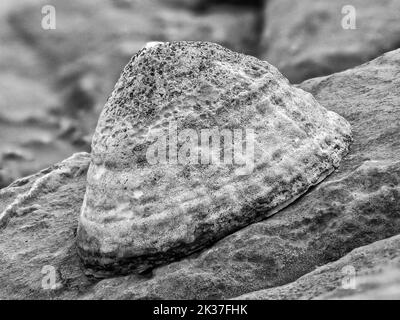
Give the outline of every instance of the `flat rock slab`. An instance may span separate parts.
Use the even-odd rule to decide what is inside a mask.
[[[390,300],[398,300],[400,296],[400,236],[397,235],[356,249],[337,261],[322,266],[291,283],[283,286],[253,292],[234,298],[242,300],[288,300],[329,299],[375,300],[379,299]]]
[[[347,152],[351,139],[350,125],[343,117],[320,106],[312,95],[292,86],[274,67],[253,57],[235,53],[216,44],[200,42],[151,43],[134,56],[125,68],[101,114],[92,144],[92,160],[88,174],[88,185],[80,219],[77,242],[80,255],[89,271],[100,275],[112,273],[144,272],[158,265],[177,260],[211,244],[237,230],[272,215],[293,201],[332,172]]]
[[[90,155],[86,153],[78,153],[65,160],[35,174],[18,180],[0,191],[0,299],[51,299],[62,296],[68,299],[76,299],[91,283],[81,270],[81,263],[76,253],[75,244],[76,231],[78,224],[78,215],[85,190],[86,175],[90,160]]]

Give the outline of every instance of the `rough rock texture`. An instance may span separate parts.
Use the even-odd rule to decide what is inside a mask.
[[[16,181],[0,191],[0,299],[43,299],[64,296],[68,298],[75,298],[86,287],[90,284],[81,270],[75,247],[75,239],[79,212],[85,190],[86,174],[90,158],[89,154],[81,153],[73,156],[62,162],[31,176]],[[56,277],[54,290],[48,288],[45,284],[53,284],[45,278],[51,270],[50,268],[54,268]]]
[[[337,171],[297,201],[276,215],[262,222],[253,224],[225,238],[200,254],[155,270],[151,279],[147,281],[140,281],[135,277],[125,277],[100,281],[87,298],[176,298],[181,299],[204,298],[229,298],[253,291],[286,284],[322,265],[338,259],[355,248],[398,234],[400,230],[400,119],[399,96],[400,50],[389,53],[355,69],[323,78],[314,79],[302,84],[301,87],[312,92],[321,104],[345,117],[351,122],[354,139],[350,152],[345,158]]]
[[[289,284],[274,288],[254,292],[237,297],[237,299],[265,300],[290,299],[358,299],[400,299],[400,236],[394,236],[394,237],[376,242],[356,249],[337,261],[325,265]]]
[[[92,160],[88,175],[88,184],[78,232],[79,252],[88,268],[121,273],[132,271],[141,272],[188,255],[247,225],[272,215],[290,203],[337,168],[351,141],[350,125],[340,116],[321,107],[310,94],[290,86],[285,78],[272,66],[253,57],[235,53],[216,44],[200,42],[172,42],[157,44],[143,49],[128,63],[102,113],[92,142]],[[213,144],[220,143],[220,131],[227,130],[233,135],[235,129],[246,135],[246,150],[232,150],[232,137],[224,140],[224,151],[220,145],[212,156],[220,158],[220,153],[229,152],[236,159],[238,155],[245,158],[246,163],[207,163],[203,158],[209,155],[203,134],[205,129],[216,129],[218,137],[213,139]],[[169,135],[169,145],[178,137],[179,149],[188,137],[180,135],[185,129],[194,131],[196,142],[190,151],[196,158],[181,158],[181,150],[173,152],[170,146],[166,162],[149,160],[149,149]],[[171,124],[177,128],[177,132],[171,133]],[[249,136],[248,129],[254,130],[254,137]]]
[[[298,1],[286,0],[269,0],[265,9],[265,18],[264,33],[262,37],[263,57],[278,68],[294,84],[313,77],[326,75],[353,67],[379,56],[384,52],[398,48],[400,43],[400,23],[399,25],[400,2],[396,0],[385,0],[381,1],[367,0],[321,0],[317,1],[311,0]],[[356,10],[356,29],[342,29],[342,21],[348,24],[347,11],[342,12],[342,7],[352,5]]]
[[[39,211],[19,217],[14,216],[4,228],[0,229],[1,261],[0,276],[0,289],[0,298],[61,298],[65,297],[130,299],[135,298],[230,298],[254,291],[287,284],[312,271],[317,267],[339,259],[355,248],[398,234],[400,229],[399,208],[400,199],[399,190],[400,118],[399,99],[400,50],[394,51],[358,68],[324,78],[314,79],[303,83],[301,87],[311,91],[322,105],[348,118],[352,124],[354,139],[350,153],[341,164],[340,168],[318,186],[280,213],[260,223],[256,223],[226,238],[200,253],[183,260],[155,270],[146,276],[125,276],[89,283],[80,267],[75,251],[59,249],[73,247],[74,233],[85,188],[85,176],[60,175],[57,191],[49,192],[45,187],[30,201],[43,203],[41,217],[35,216]],[[65,279],[63,290],[42,290],[40,283],[43,278],[40,272],[45,265],[57,265]],[[19,195],[27,192],[36,178],[30,178],[0,191],[0,209],[1,213]],[[38,217],[36,223],[57,216],[60,223],[48,223],[48,229],[39,229],[52,236],[47,238],[37,231],[24,237],[24,222],[27,230],[31,224],[30,217]],[[374,282],[375,288],[389,288],[385,283],[397,283],[397,275],[389,269],[383,273],[384,278],[374,269],[375,278],[364,281]],[[337,286],[337,276],[333,273],[333,289],[326,290],[320,280],[322,290],[314,296],[332,292],[336,295],[327,298],[341,297],[342,293]],[[359,262],[355,271],[362,273],[374,260],[351,259]],[[382,256],[382,261],[389,261],[391,254],[396,262],[397,250],[385,250],[389,255]],[[393,241],[393,248],[399,247],[397,237]],[[36,246],[41,249],[28,254]],[[381,251],[381,245],[377,244],[377,251]],[[365,294],[377,293],[370,290]],[[34,264],[42,259],[43,263]],[[86,155],[86,164],[90,161]]]

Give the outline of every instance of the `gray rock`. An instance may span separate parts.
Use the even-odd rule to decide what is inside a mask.
[[[0,191],[0,299],[49,299],[63,296],[70,299],[75,298],[92,284],[81,271],[81,266],[75,248],[75,239],[79,212],[85,190],[86,174],[90,159],[90,154],[80,153],[31,176],[20,179]]]
[[[11,218],[7,226],[0,229],[0,284],[0,298],[86,298],[130,299],[139,298],[175,298],[179,299],[208,298],[230,298],[251,292],[288,284],[321,266],[341,258],[354,249],[400,233],[400,199],[399,182],[400,126],[399,95],[400,49],[354,69],[327,77],[314,79],[301,84],[302,88],[311,91],[322,105],[348,118],[352,125],[354,140],[350,152],[342,162],[340,168],[315,188],[280,213],[260,223],[256,223],[229,236],[210,247],[183,260],[155,269],[146,277],[133,275],[90,282],[83,273],[74,246],[76,228],[86,186],[85,175],[57,175],[57,188],[48,188],[46,184],[30,198],[28,205],[21,204],[21,208],[39,203],[42,209]],[[4,211],[20,195],[27,193],[35,181],[46,172],[22,179],[0,192],[0,212]],[[355,268],[364,280],[362,269],[367,270],[368,261],[378,261],[382,256],[382,263],[391,259],[396,263],[398,240],[392,244],[395,250],[385,251],[378,246],[376,260],[365,260]],[[384,282],[399,283],[393,271],[383,272],[373,269],[374,278],[363,281],[372,283],[377,290],[388,288]],[[62,282],[64,287],[53,290],[43,289],[41,283],[47,274],[40,273],[46,265],[55,266],[57,271],[57,283]],[[309,286],[303,298],[323,297],[324,293],[341,295],[340,291],[325,290],[321,279],[319,288],[323,289],[313,294]],[[332,278],[332,290],[338,289],[341,273]],[[45,228],[38,228],[43,220],[48,222]],[[391,253],[386,257],[379,255],[378,251]],[[89,157],[85,156],[85,166],[89,165]]]
[[[340,114],[349,120],[352,125],[354,140],[349,153],[343,160],[338,170],[304,196],[274,216],[262,222],[253,224],[225,238],[199,254],[153,271],[153,277],[145,282],[134,277],[113,278],[99,282],[87,297],[125,299],[145,298],[186,299],[230,298],[249,292],[287,284],[325,264],[337,260],[355,248],[398,234],[400,230],[400,143],[400,123],[399,94],[400,50],[396,50],[354,69],[322,78],[313,79],[302,84],[302,88],[311,92],[323,106]]]
[[[237,297],[236,299],[265,300],[276,300],[333,299],[400,299],[400,236],[395,236],[388,239],[382,240],[356,249],[337,261],[323,266],[308,274],[303,276],[294,282],[283,286],[254,292]]]
[[[79,252],[88,268],[123,273],[134,271],[141,272],[190,254],[243,227],[272,215],[293,201],[332,172],[348,149],[351,138],[350,126],[343,118],[322,108],[310,94],[290,86],[285,78],[272,66],[255,58],[235,53],[216,44],[199,42],[154,43],[141,51],[128,63],[102,113],[92,142],[92,162],[89,170],[87,191],[82,210],[78,239]],[[240,150],[233,145],[232,136],[236,141],[246,139],[246,150]],[[162,148],[168,135],[168,157],[161,159]],[[211,129],[214,133],[212,149],[208,151]],[[152,159],[154,149],[158,153],[158,158]],[[184,148],[191,149],[188,158]]]
[[[280,0],[269,0],[266,6],[264,32],[261,45],[263,54],[261,56],[277,67],[292,83],[298,83],[309,78],[331,74],[353,67],[377,57],[387,51],[397,49],[400,41],[400,27],[398,20],[400,9],[400,2],[396,0],[384,0],[379,2],[372,0],[355,0],[351,1],[335,0],[324,0],[320,1],[308,0],[302,1]],[[349,5],[355,7],[355,30],[350,28],[352,10]]]

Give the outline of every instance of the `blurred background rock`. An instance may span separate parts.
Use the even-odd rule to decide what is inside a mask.
[[[350,1],[328,0],[225,0],[221,1],[201,0],[36,0],[1,0],[0,8],[0,189],[19,177],[28,175],[61,160],[78,151],[90,151],[90,142],[99,114],[123,67],[134,53],[150,41],[199,40],[216,42],[233,50],[263,58],[276,66],[295,84],[311,77],[325,75],[358,65],[400,46],[400,1],[392,0],[354,0]],[[342,9],[343,5],[354,5],[357,15],[357,30],[342,29]],[[56,8],[56,30],[46,30],[42,29],[42,8],[46,4]]]

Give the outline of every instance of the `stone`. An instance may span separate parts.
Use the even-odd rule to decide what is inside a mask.
[[[350,2],[341,0],[326,0],[318,1],[310,0],[294,2],[290,0],[268,0],[265,9],[265,19],[264,30],[261,40],[260,56],[274,65],[293,83],[298,83],[308,78],[327,75],[357,66],[379,56],[384,52],[397,49],[400,41],[400,27],[398,20],[400,9],[400,2],[395,0],[376,1],[372,0],[354,0]],[[351,29],[354,20],[355,29]],[[353,9],[355,16],[352,20]]]
[[[400,237],[399,235],[373,243],[368,245],[357,248],[339,260],[320,267],[310,273],[303,276],[294,282],[283,286],[257,291],[240,296],[234,299],[253,300],[294,300],[317,299],[353,299],[357,300],[384,299],[399,299],[400,295]]]
[[[188,257],[165,266],[155,268],[150,274],[116,277],[100,280],[87,278],[76,253],[75,234],[86,185],[85,171],[91,159],[86,153],[82,162],[82,174],[57,174],[57,188],[48,188],[46,184],[16,211],[25,212],[22,208],[41,205],[41,209],[18,216],[14,215],[0,231],[0,299],[61,299],[65,298],[88,299],[181,299],[232,298],[256,291],[285,286],[323,266],[344,257],[352,250],[398,234],[400,230],[399,211],[400,196],[399,183],[400,126],[399,95],[400,50],[396,50],[357,68],[329,76],[310,80],[299,86],[310,91],[323,106],[348,118],[352,125],[354,140],[349,154],[343,159],[339,169],[297,201],[265,221],[253,224]],[[356,267],[357,283],[373,283],[364,294],[391,294],[387,291],[398,283],[394,267],[373,269],[372,278],[362,272],[368,269],[368,262],[377,263],[381,256],[383,264],[391,259],[396,263],[398,255],[396,239],[390,252],[378,245],[360,265],[346,259]],[[304,295],[297,293],[304,298],[335,298],[362,295],[364,289],[344,293],[338,286],[344,275],[334,274],[331,289],[327,289],[329,278],[324,286],[322,277],[314,295],[309,280]],[[20,195],[27,193],[37,179],[46,174],[48,170],[19,180],[0,192],[0,212],[4,211]],[[63,286],[54,290],[43,289],[42,282],[47,273],[41,274],[47,264],[57,270],[57,283],[61,282]],[[288,298],[296,293],[277,289],[275,297],[279,297],[279,290]],[[47,228],[39,228],[44,220]],[[337,270],[349,263],[343,263]]]
[[[400,233],[400,122],[399,95],[400,49],[388,53],[368,63],[353,69],[326,77],[312,79],[301,84],[301,88],[312,93],[321,105],[341,115],[350,121],[354,139],[349,154],[343,159],[339,169],[302,197],[269,219],[253,224],[226,237],[210,247],[185,259],[153,270],[150,278],[145,281],[134,276],[107,279],[100,281],[86,297],[90,299],[102,298],[123,299],[218,299],[231,298],[254,291],[285,285],[312,271],[317,267],[339,259],[354,249],[396,235]]]
[[[235,53],[216,44],[199,42],[172,42],[168,43],[153,43],[137,53],[126,66],[100,117],[92,143],[92,160],[88,175],[88,183],[77,236],[78,251],[89,272],[99,276],[133,272],[144,273],[155,267],[189,255],[250,224],[267,218],[295,200],[312,186],[317,184],[337,168],[342,157],[347,153],[351,138],[350,125],[342,117],[321,107],[310,94],[289,85],[288,81],[271,65],[253,57]],[[152,159],[153,152],[168,135],[168,158],[161,159],[162,148],[158,150],[158,159]],[[246,135],[246,149],[242,151],[232,139],[242,143],[242,134]],[[197,140],[188,147],[187,138],[193,139],[194,134]],[[212,129],[212,150],[207,150]]]
[[[61,296],[68,299],[75,299],[92,284],[82,272],[79,259],[76,254],[75,241],[79,212],[85,190],[86,174],[90,160],[90,155],[86,153],[80,153],[35,174],[15,181],[9,186],[0,191],[0,299],[51,299]],[[54,274],[54,284],[51,277]]]

